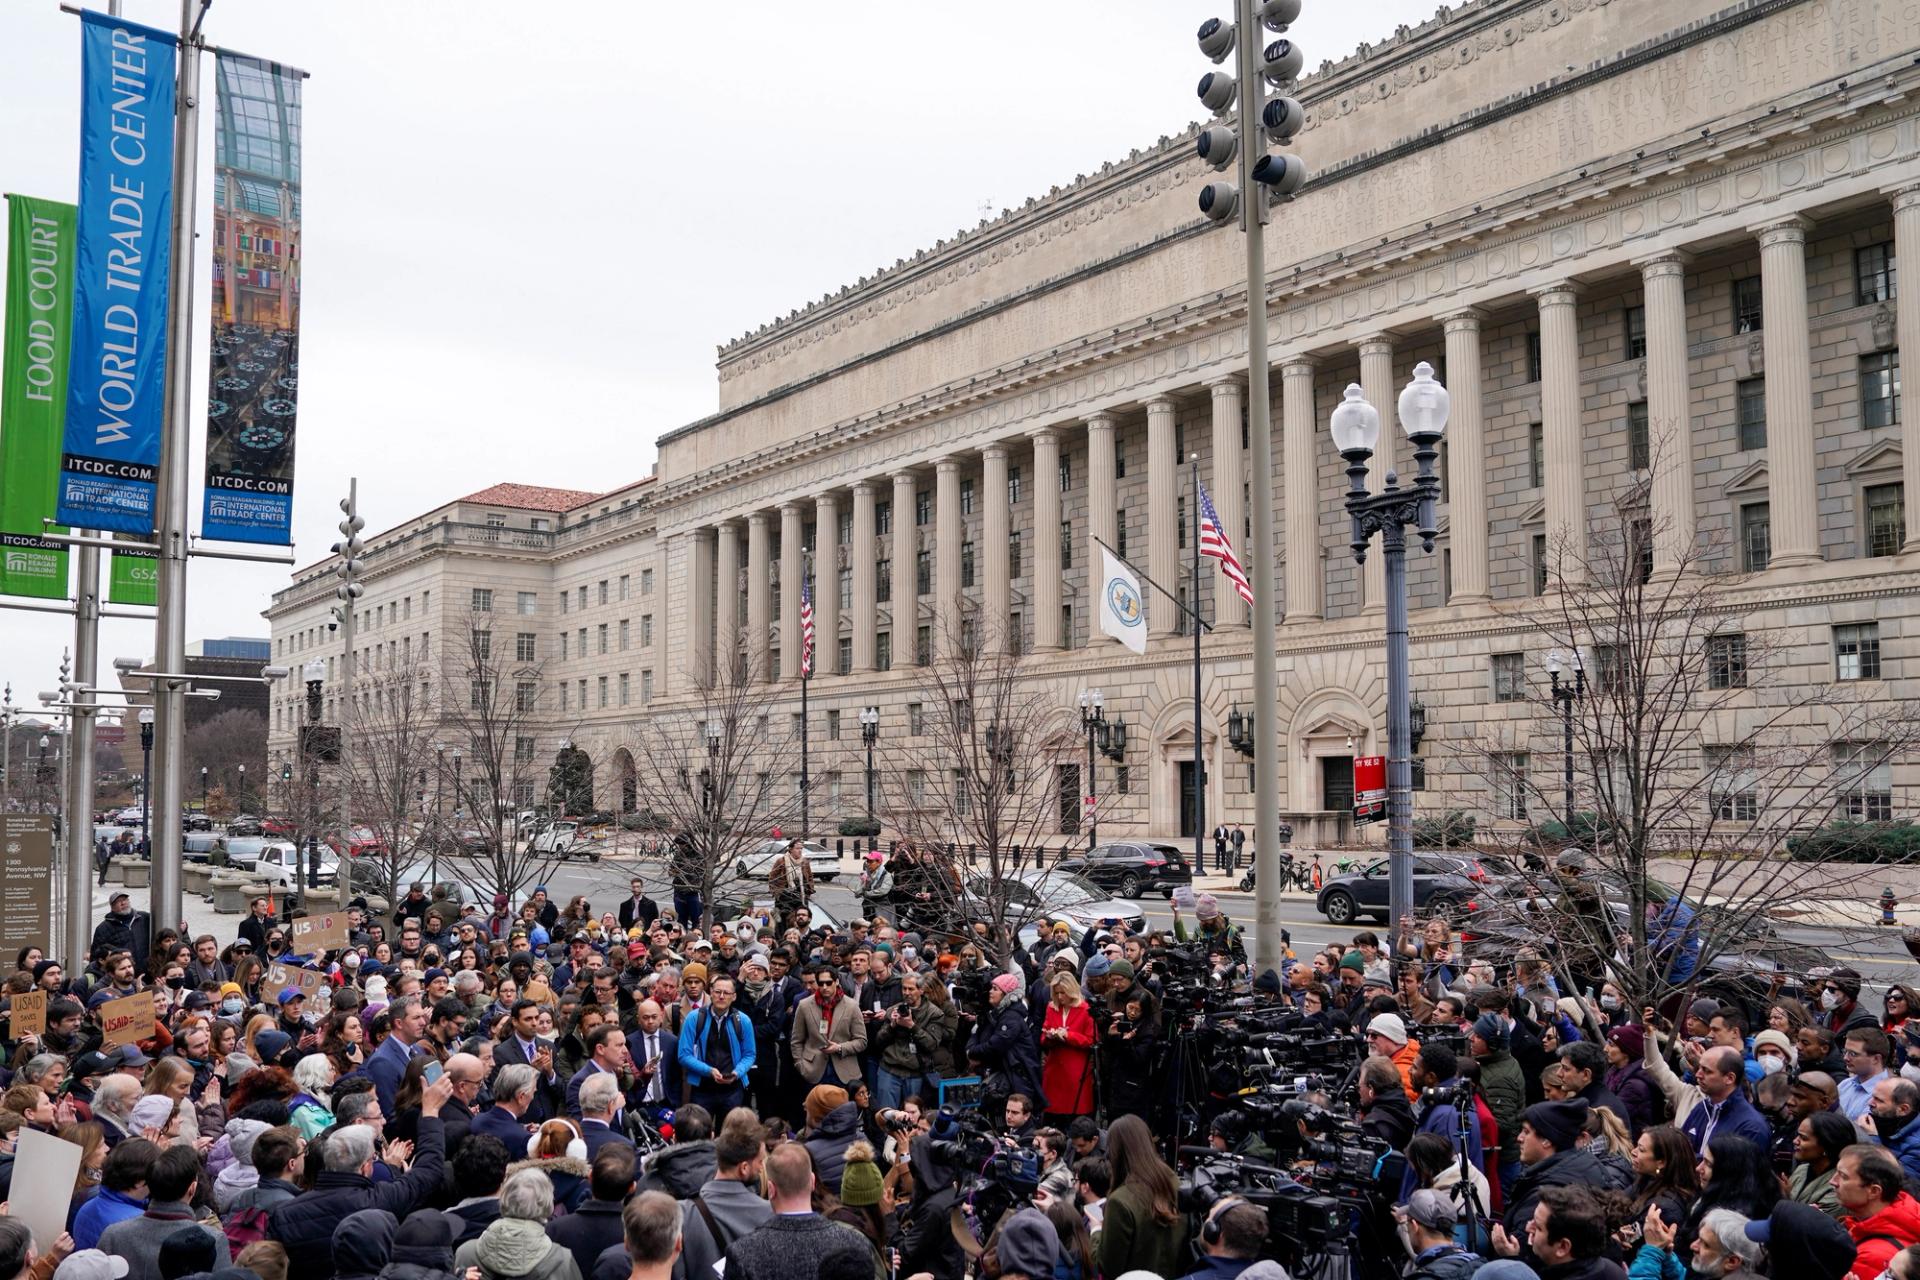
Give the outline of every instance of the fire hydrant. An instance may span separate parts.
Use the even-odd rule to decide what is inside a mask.
[[[1881,917],[1878,923],[1883,926],[1896,924],[1894,910],[1897,904],[1897,899],[1892,887],[1888,886],[1883,889],[1879,899],[1881,911]]]

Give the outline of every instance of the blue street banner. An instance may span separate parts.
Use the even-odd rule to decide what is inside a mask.
[[[172,178],[177,39],[169,33],[90,11],[82,13],[83,93],[72,347],[56,518],[77,528],[151,534],[164,417],[173,202]]]
[[[210,539],[289,545],[298,377],[301,223],[301,72],[282,65],[222,52],[217,66],[215,190],[208,420],[202,535]]]

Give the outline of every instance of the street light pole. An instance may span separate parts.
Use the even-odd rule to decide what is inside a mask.
[[[150,845],[149,825],[150,811],[151,757],[153,748],[155,714],[152,706],[141,708],[139,715],[140,738],[143,760],[141,799],[141,856],[149,856]]]
[[[875,828],[875,785],[874,750],[878,734],[879,713],[877,707],[869,706],[863,708],[859,714],[860,730],[866,753],[866,809],[869,849],[877,849],[877,832]]]
[[[1401,424],[1415,448],[1417,474],[1411,486],[1401,487],[1397,473],[1389,469],[1381,493],[1367,492],[1368,465],[1381,431],[1380,416],[1357,384],[1350,384],[1330,423],[1335,445],[1346,462],[1349,485],[1345,503],[1351,519],[1351,543],[1356,563],[1363,563],[1372,536],[1380,534],[1385,562],[1387,618],[1387,806],[1389,858],[1389,908],[1392,954],[1398,954],[1402,922],[1413,906],[1411,813],[1411,726],[1406,573],[1406,529],[1416,526],[1425,552],[1432,553],[1436,536],[1435,506],[1440,486],[1435,464],[1449,409],[1449,394],[1433,377],[1433,368],[1424,361],[1415,367],[1413,381],[1400,393],[1398,407]]]
[[[1086,800],[1083,807],[1088,826],[1088,849],[1090,853],[1097,843],[1097,791],[1094,784],[1095,772],[1095,736],[1103,736],[1106,725],[1103,692],[1095,688],[1082,691],[1079,697],[1081,721],[1086,735],[1087,757],[1087,771],[1083,789]]]
[[[1551,651],[1547,660],[1551,683],[1551,696],[1561,715],[1563,723],[1563,820],[1569,842],[1574,840],[1575,791],[1573,717],[1575,704],[1584,698],[1585,691],[1584,668],[1578,646],[1573,649],[1573,665],[1572,680],[1563,683],[1561,677],[1563,658],[1559,650]]]

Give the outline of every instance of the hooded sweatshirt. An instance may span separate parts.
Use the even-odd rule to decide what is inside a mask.
[[[479,1266],[487,1280],[583,1280],[571,1251],[547,1238],[543,1224],[523,1219],[501,1218],[489,1225],[479,1238],[461,1246],[455,1257],[455,1271],[462,1271],[469,1266]]]
[[[394,1215],[384,1210],[370,1209],[354,1212],[341,1220],[332,1237],[335,1280],[373,1280],[388,1262],[398,1225]]]
[[[415,1212],[401,1225],[394,1239],[389,1261],[381,1271],[379,1280],[453,1280],[453,1221],[443,1213]]]
[[[225,1139],[234,1158],[218,1170],[214,1187],[214,1197],[217,1210],[224,1216],[240,1194],[258,1185],[260,1177],[251,1160],[254,1142],[270,1127],[263,1122],[246,1119],[232,1119],[225,1125]]]

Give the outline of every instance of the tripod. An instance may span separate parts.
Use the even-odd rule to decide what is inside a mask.
[[[1466,1228],[1466,1248],[1472,1252],[1480,1252],[1478,1246],[1481,1240],[1480,1223],[1488,1216],[1485,1206],[1480,1204],[1480,1195],[1472,1180],[1469,1139],[1478,1122],[1475,1103],[1478,1096],[1478,1088],[1472,1081],[1464,1080],[1456,1086],[1455,1103],[1457,1124],[1455,1138],[1459,1164],[1459,1185],[1463,1211],[1463,1223]]]

